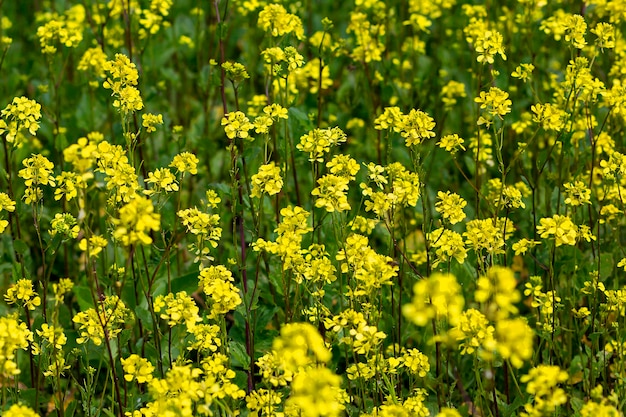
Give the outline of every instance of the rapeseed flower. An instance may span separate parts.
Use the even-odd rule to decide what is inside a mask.
[[[38,190],[38,185],[46,185],[55,186],[55,179],[53,175],[54,164],[41,154],[33,154],[30,158],[26,158],[22,162],[25,168],[21,169],[17,174],[23,179],[27,189],[34,190]]]
[[[67,338],[62,327],[58,326],[51,326],[44,322],[41,326],[41,330],[36,330],[36,332],[46,344],[55,350],[61,350],[67,342]]]
[[[0,213],[4,210],[11,212],[15,211],[16,202],[12,200],[6,193],[0,193]],[[0,219],[0,233],[4,232],[4,231],[9,224],[8,220]]]
[[[4,412],[4,417],[40,417],[39,414],[27,406],[19,404],[13,404],[10,408]]]
[[[223,265],[205,267],[200,270],[199,278],[200,284],[204,292],[209,298],[211,310],[209,317],[215,319],[233,310],[242,303],[240,293],[233,283],[234,279],[231,271],[227,270]]]
[[[89,257],[97,257],[102,250],[108,245],[107,239],[99,235],[94,235],[88,238],[90,239],[85,238],[81,239],[78,246],[80,250],[87,253]]]
[[[491,319],[498,320],[506,318],[517,313],[518,310],[515,304],[521,300],[521,293],[516,289],[517,283],[513,271],[509,268],[498,266],[493,266],[487,270],[486,275],[480,276],[476,284],[476,290],[473,296],[477,302],[484,304],[486,316]]]
[[[346,407],[345,405],[349,400],[347,393],[341,387],[341,378],[323,366],[318,368],[309,368],[297,374],[294,378],[291,385],[292,391],[290,397],[285,400],[285,414],[289,416],[312,417],[332,417],[342,415]]]
[[[525,405],[525,411],[520,415],[528,417],[541,416],[554,413],[557,407],[567,402],[567,396],[564,390],[557,385],[565,382],[569,379],[567,372],[562,370],[557,366],[541,364],[531,369],[528,374],[521,377],[520,381],[527,384],[526,391],[533,396],[533,402]]]
[[[149,190],[144,190],[144,194],[151,195],[156,193],[165,192],[174,192],[179,190],[179,185],[175,177],[168,168],[160,168],[152,172],[148,172],[148,178],[144,181],[149,184],[153,184],[153,188]]]
[[[485,124],[488,128],[493,122],[493,118],[496,117],[502,120],[505,115],[511,112],[511,101],[508,93],[496,87],[491,87],[488,92],[481,91],[479,97],[476,97],[474,101],[480,104],[480,109],[486,111],[479,118],[477,122],[478,126]]]
[[[435,273],[429,277],[418,281],[413,288],[413,296],[410,304],[405,304],[402,308],[403,315],[409,320],[419,326],[426,326],[431,319],[446,319],[451,325],[457,325],[465,302],[459,285],[454,275],[450,274]]]
[[[131,354],[129,357],[121,359],[122,366],[124,371],[124,378],[128,383],[136,379],[139,384],[150,382],[153,378],[154,367],[150,362],[150,361],[136,354]]]
[[[194,340],[190,341],[187,350],[196,350],[202,353],[208,353],[210,354],[216,352],[218,348],[222,345],[221,340],[221,331],[220,326],[213,324],[199,323],[187,331],[194,336]]]
[[[169,166],[176,169],[179,174],[180,172],[183,176],[187,171],[192,175],[198,174],[197,167],[199,160],[195,155],[189,152],[183,152],[176,155],[173,159]]]
[[[413,348],[405,350],[402,355],[402,359],[404,367],[413,375],[416,375],[423,378],[427,375],[430,370],[430,365],[428,357],[417,349]]]
[[[152,243],[152,239],[149,235],[150,231],[157,231],[160,227],[160,214],[154,212],[154,207],[152,201],[138,195],[120,209],[117,218],[112,219],[112,222],[116,227],[113,233],[113,238],[119,241],[125,246],[140,244],[148,245]]]
[[[279,406],[282,402],[282,394],[278,391],[268,390],[262,388],[249,393],[246,398],[246,406],[250,413],[250,415],[254,417],[269,416],[283,417],[285,413],[279,412]]]
[[[103,83],[103,88],[112,90],[112,95],[117,98],[114,101],[113,106],[119,110],[124,115],[143,109],[143,101],[139,91],[136,87],[138,80],[138,72],[136,66],[125,54],[115,54],[115,59],[106,62],[103,68],[108,75],[106,79]]]
[[[435,132],[433,130],[435,127],[434,119],[421,110],[411,109],[409,113],[405,115],[403,115],[398,126],[401,136],[406,139],[406,146],[411,146],[420,144],[425,140],[435,136]]]
[[[31,331],[27,327],[26,323],[20,322],[15,318],[11,317],[0,317],[0,378],[4,380],[4,378],[19,375],[21,372],[17,364],[17,350],[20,349],[26,350],[33,341],[33,336]]]
[[[130,326],[134,320],[134,316],[131,311],[117,295],[106,296],[98,305],[97,309],[93,308],[78,312],[71,321],[79,325],[78,331],[80,335],[75,341],[79,344],[83,344],[91,340],[96,346],[100,346],[105,338],[108,340],[115,338],[126,326]]]
[[[439,147],[444,149],[454,155],[457,153],[459,148],[462,150],[466,150],[463,144],[465,140],[457,135],[459,134],[450,134],[442,137],[437,144]]]
[[[142,127],[146,128],[146,132],[150,133],[156,131],[156,125],[163,125],[163,116],[160,114],[145,113],[147,114],[142,114]]]
[[[280,332],[280,336],[274,339],[272,346],[273,349],[284,364],[284,369],[295,372],[301,370],[301,368],[327,363],[331,358],[331,353],[327,348],[322,337],[314,326],[308,323],[291,323],[284,325]]]
[[[281,170],[273,161],[261,166],[257,174],[252,175],[251,180],[252,186],[251,195],[252,197],[261,198],[262,194],[266,193],[271,196],[279,193],[283,185],[283,181],[281,177]]]
[[[229,139],[242,138],[242,139],[253,140],[248,133],[254,126],[249,120],[243,112],[239,111],[235,111],[226,114],[221,120],[221,124],[224,128],[226,134]]]
[[[41,298],[34,290],[32,281],[25,278],[23,278],[18,280],[16,284],[12,285],[7,291],[4,297],[5,301],[9,304],[17,304],[32,311],[41,304]]]
[[[474,46],[475,50],[478,54],[477,61],[484,64],[493,64],[495,56],[499,54],[502,59],[506,61],[507,57],[504,50],[503,43],[503,38],[502,34],[495,30],[485,30],[481,35],[474,40]]]
[[[577,236],[577,227],[568,216],[565,216],[556,214],[549,218],[544,218],[540,219],[540,225],[537,226],[537,233],[543,238],[550,238],[554,237],[556,247],[564,244],[569,245],[575,245]]]
[[[10,104],[5,107],[0,113],[0,135],[6,134],[6,142],[13,143],[14,148],[20,144],[16,140],[23,131],[27,130],[33,137],[39,129],[40,125],[39,121],[41,118],[41,105],[34,100],[31,100],[25,97],[15,97]]]
[[[311,195],[316,196],[315,206],[319,208],[324,208],[326,211],[331,212],[338,211],[338,212],[350,210],[351,208],[346,195],[349,188],[348,184],[349,180],[347,178],[331,174],[328,174],[318,179],[318,186],[311,191]]]
[[[84,23],[86,19],[86,10],[82,4],[74,5],[62,15],[52,15],[50,19],[45,23],[37,28],[37,34],[42,50],[42,54],[51,55],[57,52],[56,44],[60,44],[69,48],[76,48],[83,39]]]
[[[443,228],[439,228],[426,235],[431,247],[435,249],[436,257],[432,265],[436,268],[439,264],[450,262],[453,258],[462,265],[467,257],[467,251],[465,247],[465,243],[461,235],[455,231]]]
[[[493,353],[496,352],[504,359],[510,361],[511,365],[517,368],[522,368],[524,361],[531,359],[533,352],[533,343],[534,333],[524,318],[515,318],[511,319],[498,320],[495,324],[494,340],[485,340],[484,345],[484,350],[480,353],[485,359],[490,360],[493,358]]]
[[[450,335],[460,342],[459,347],[461,355],[471,354],[479,350],[484,346],[493,343],[493,339],[495,330],[494,326],[490,324],[486,316],[476,309],[468,309],[462,313],[457,326],[450,330]]]
[[[334,128],[316,129],[300,137],[300,143],[296,145],[297,149],[303,152],[309,153],[309,160],[311,161],[324,162],[324,154],[329,153],[331,148],[346,141],[347,135],[338,127],[332,127]]]
[[[184,291],[174,294],[169,292],[166,296],[161,295],[157,296],[154,301],[153,308],[156,313],[163,311],[160,315],[161,319],[166,320],[170,327],[184,323],[188,331],[194,327],[198,323],[202,321],[199,315],[199,310],[193,298]]]
[[[104,67],[107,60],[107,57],[100,46],[94,46],[96,47],[89,48],[84,52],[78,64],[77,69],[79,71],[90,71],[100,78],[105,78],[106,75]]]
[[[260,28],[274,37],[278,37],[293,33],[296,38],[300,40],[304,39],[304,31],[302,23],[299,17],[290,13],[280,4],[267,4],[260,13],[259,11],[258,24],[259,28]]]
[[[182,224],[186,227],[187,231],[196,237],[196,241],[189,245],[189,249],[193,251],[196,255],[194,262],[205,261],[212,259],[209,255],[211,248],[216,248],[221,237],[222,229],[219,225],[220,223],[220,216],[217,214],[212,214],[204,212],[195,207],[177,211],[177,215],[181,220]]]
[[[437,212],[442,214],[443,219],[447,221],[451,224],[455,224],[465,219],[466,215],[463,210],[467,203],[464,199],[457,194],[449,191],[445,192],[439,191],[437,195],[438,200],[435,205],[435,208]]]

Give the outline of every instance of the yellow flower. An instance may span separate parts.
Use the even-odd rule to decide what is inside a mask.
[[[199,282],[204,292],[209,298],[209,302],[211,309],[209,318],[216,318],[233,310],[242,303],[239,289],[233,284],[234,280],[232,273],[222,265],[212,266],[201,269],[199,276]]]
[[[435,205],[435,208],[438,213],[441,213],[443,218],[451,224],[455,224],[463,220],[466,216],[463,210],[467,203],[464,199],[457,194],[449,191],[445,192],[439,191],[437,195],[438,200]]]
[[[37,330],[36,333],[49,345],[54,349],[61,350],[67,342],[67,338],[65,335],[62,327],[54,326],[50,326],[46,323],[42,323],[41,330]]]
[[[267,4],[259,14],[257,25],[266,32],[270,33],[271,36],[276,37],[283,36],[287,34],[293,33],[296,38],[300,40],[304,38],[304,31],[301,20],[298,16],[288,13],[282,5],[278,4]]]
[[[311,193],[311,195],[316,196],[315,206],[319,208],[324,208],[326,211],[331,212],[338,211],[338,212],[350,210],[351,208],[346,195],[349,188],[348,184],[349,180],[346,178],[331,174],[327,174],[317,180],[318,185]]]
[[[411,109],[408,115],[403,115],[399,124],[399,131],[402,137],[406,138],[406,146],[411,146],[421,144],[424,140],[435,136],[435,132],[433,130],[435,126],[434,119],[421,110]]]
[[[248,133],[254,126],[245,115],[242,111],[234,111],[226,114],[221,120],[221,124],[224,128],[226,134],[229,139],[240,138],[251,140],[253,140]]]
[[[80,335],[76,340],[77,343],[82,344],[90,340],[97,346],[101,346],[103,339],[110,340],[114,338],[127,326],[131,326],[134,319],[132,312],[125,305],[115,294],[111,296],[106,296],[103,301],[98,302],[97,312],[93,307],[80,312],[73,317],[72,321],[79,325],[78,331]]]
[[[169,326],[171,327],[184,322],[188,331],[193,328],[196,324],[202,320],[199,314],[199,310],[193,298],[184,291],[174,294],[169,292],[166,296],[158,295],[154,301],[154,312],[165,311],[159,315],[161,319],[167,320]]]
[[[19,404],[13,404],[3,415],[6,417],[39,417],[39,414],[27,406]]]
[[[466,150],[464,146],[463,147],[464,140],[456,134],[450,134],[442,137],[437,144],[439,147],[444,149],[454,155],[458,151],[458,147],[463,150]]]
[[[334,128],[316,129],[300,137],[300,142],[296,146],[297,149],[303,152],[309,153],[309,160],[312,161],[323,162],[325,153],[329,153],[331,148],[347,140],[347,135],[338,127],[332,127]]]
[[[478,121],[478,125],[486,124],[488,127],[493,121],[494,116],[502,119],[504,115],[510,113],[512,104],[508,93],[496,87],[491,87],[488,92],[481,91],[479,97],[475,98],[475,102],[480,104],[480,109],[486,110],[487,114],[486,116],[481,116]]]
[[[448,263],[454,258],[458,263],[462,264],[467,256],[467,251],[462,236],[455,231],[443,228],[439,228],[428,234],[426,236],[432,248],[434,248],[437,256],[432,265],[435,267],[442,263]]]
[[[83,238],[79,243],[79,249],[82,251],[87,252],[89,257],[97,257],[102,250],[102,249],[106,247],[108,243],[104,237],[97,235],[92,235],[89,239]]]
[[[285,409],[290,410],[289,414],[304,417],[337,417],[342,415],[346,407],[345,404],[349,399],[348,395],[341,387],[341,377],[333,373],[328,368],[322,367],[317,368],[311,368],[297,374],[294,379],[291,385],[292,393],[285,403]]]
[[[168,166],[176,169],[178,173],[184,173],[188,172],[192,175],[196,175],[198,171],[197,170],[197,164],[199,163],[199,159],[193,154],[188,152],[182,152],[174,157],[171,164]]]
[[[156,125],[163,125],[163,116],[160,114],[155,115],[155,114],[148,113],[146,114],[142,114],[142,126],[145,127],[148,133],[156,131]]]
[[[119,218],[112,219],[112,223],[117,227],[113,233],[113,238],[119,241],[125,246],[133,245],[138,243],[147,245],[152,243],[152,238],[147,234],[151,231],[157,231],[160,227],[160,214],[154,213],[154,207],[152,201],[143,197],[137,196],[119,210]]]
[[[529,79],[530,81],[532,71],[535,69],[534,65],[531,63],[523,63],[519,65],[518,65],[511,75],[512,77],[521,79],[525,84]]]
[[[17,281],[17,283],[11,286],[7,291],[4,297],[5,301],[9,304],[18,304],[30,310],[35,310],[35,308],[41,304],[41,299],[38,294],[34,290],[32,281],[24,278]]]
[[[504,51],[502,34],[494,30],[487,30],[483,32],[482,36],[478,37],[475,42],[475,50],[478,54],[477,61],[484,64],[494,64],[494,58],[498,53],[505,62],[507,58]]]
[[[555,244],[557,247],[564,244],[569,245],[576,245],[577,227],[568,216],[557,215],[553,215],[553,217],[540,219],[540,225],[537,226],[537,233],[539,233],[542,238],[549,238],[553,236],[555,240]]]
[[[144,181],[149,184],[153,184],[153,188],[150,190],[145,190],[144,193],[149,195],[155,193],[160,193],[161,191],[170,192],[174,192],[179,190],[179,186],[177,182],[175,177],[168,168],[160,168],[152,172],[148,173],[148,178]]]
[[[408,319],[419,326],[426,326],[432,318],[441,319],[445,318],[450,324],[455,325],[458,323],[464,304],[464,299],[459,285],[454,275],[449,274],[435,273],[429,277],[418,281],[413,288],[413,297],[411,303],[404,305],[402,309],[403,315]]]
[[[136,354],[132,354],[127,358],[122,358],[121,361],[124,372],[124,379],[130,383],[135,378],[139,384],[150,382],[153,378],[152,374],[155,368],[147,359],[143,358]]]
[[[106,79],[103,83],[103,88],[112,90],[112,95],[117,98],[114,100],[113,107],[118,108],[121,113],[126,114],[134,112],[143,109],[143,103],[139,90],[135,87],[138,82],[138,72],[135,64],[131,62],[129,58],[123,54],[115,54],[115,59],[105,62],[103,68],[108,75]]]
[[[52,175],[52,171],[54,167],[54,164],[41,154],[33,154],[32,157],[24,159],[21,163],[26,167],[18,172],[18,175],[25,180],[24,182],[27,187],[31,188],[38,185],[46,185],[55,186],[55,180]]]
[[[0,112],[0,135],[6,133],[6,142],[13,143],[16,147],[19,143],[16,141],[17,135],[26,129],[33,137],[39,129],[39,120],[41,117],[41,105],[34,100],[31,100],[25,97],[15,97],[12,102]]]
[[[495,339],[489,343],[485,343],[485,350],[480,353],[489,361],[492,356],[492,352],[496,351],[502,358],[510,361],[511,365],[517,368],[521,368],[524,362],[532,357],[534,332],[528,325],[524,318],[498,320],[495,325]]]
[[[262,165],[259,169],[258,173],[251,177],[252,186],[251,195],[257,198],[261,198],[262,194],[266,193],[271,196],[279,193],[283,185],[283,181],[280,175],[280,167],[277,167],[273,161],[268,164]]]
[[[295,372],[304,367],[315,365],[319,363],[325,364],[330,360],[332,355],[326,346],[322,337],[314,326],[308,323],[292,323],[284,325],[280,332],[280,336],[274,339],[272,347],[284,364],[285,369]]]

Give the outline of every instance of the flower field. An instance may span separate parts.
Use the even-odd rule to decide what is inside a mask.
[[[622,0],[347,0],[81,0],[0,1],[0,415],[7,417],[376,416],[502,417],[523,416],[619,417],[626,407],[626,2]]]

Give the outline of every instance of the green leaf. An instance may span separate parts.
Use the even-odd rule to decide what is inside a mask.
[[[196,291],[199,287],[199,279],[198,281],[199,273],[197,272],[192,272],[172,279],[171,283],[172,293],[176,293],[182,291],[184,291],[190,294]]]
[[[90,308],[93,308],[93,301],[91,291],[88,287],[80,285],[73,288],[73,292],[76,297],[76,299],[81,311],[84,311]]]
[[[615,263],[612,253],[600,253],[600,272],[599,277],[600,281],[604,281],[612,275],[613,275],[616,262]]]
[[[235,341],[231,341],[229,345],[229,349],[231,356],[232,365],[238,367],[248,370],[250,363],[250,358],[246,351],[245,346],[240,342]]]
[[[15,252],[16,252],[20,255],[24,255],[28,253],[29,251],[29,247],[24,241],[17,239],[13,241],[13,245]]]
[[[148,326],[152,326],[152,316],[150,312],[146,307],[142,306],[139,306],[135,308],[134,312],[137,318],[137,319],[141,321],[144,327]]]

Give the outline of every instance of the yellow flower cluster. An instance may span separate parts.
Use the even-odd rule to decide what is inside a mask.
[[[86,17],[86,10],[81,3],[70,8],[62,15],[52,15],[48,21],[37,29],[37,35],[42,49],[42,53],[46,55],[51,55],[57,52],[57,44],[70,48],[76,48],[83,39],[83,34]]]
[[[288,13],[282,5],[278,4],[267,4],[259,14],[258,21],[258,25],[260,28],[274,37],[280,37],[288,34],[292,34],[298,39],[304,39],[304,30],[300,18],[294,14]]]
[[[11,212],[15,211],[16,202],[12,200],[6,193],[0,193],[0,212],[5,211]],[[9,224],[8,220],[0,219],[0,233],[3,233],[6,228]]]
[[[157,296],[154,301],[153,308],[156,313],[163,311],[160,315],[160,318],[167,321],[167,324],[171,327],[184,323],[188,331],[194,327],[202,320],[199,314],[199,309],[195,303],[194,299],[184,291],[174,294],[169,292],[166,296],[161,295]]]
[[[20,322],[15,318],[2,316],[0,319],[0,378],[4,380],[7,378],[20,374],[20,370],[17,363],[17,353],[18,349],[26,350],[29,346],[29,342],[32,342],[33,336],[30,330],[28,330],[26,323]]]
[[[234,111],[226,114],[221,120],[221,125],[224,126],[224,131],[229,139],[242,138],[242,139],[253,140],[253,138],[249,136],[249,132],[254,126],[242,111]]]
[[[204,262],[212,259],[209,255],[211,248],[216,248],[221,237],[223,228],[219,227],[221,217],[217,214],[210,214],[202,211],[195,207],[191,208],[177,211],[177,215],[189,233],[196,236],[196,241],[189,245],[189,249],[196,254],[195,262]]]
[[[100,346],[105,338],[107,341],[112,339],[128,326],[132,324],[134,320],[134,316],[130,309],[128,309],[123,301],[117,295],[105,296],[102,301],[98,303],[97,309],[93,308],[78,312],[71,320],[79,326],[78,331],[80,335],[76,340],[77,343],[82,344],[91,340],[96,346]]]
[[[135,65],[125,54],[115,54],[115,59],[105,62],[103,69],[107,73],[107,77],[103,84],[103,88],[112,90],[112,95],[116,98],[113,105],[116,108],[125,116],[140,110],[143,108],[143,101],[139,91],[136,86],[138,82],[138,72]]]
[[[351,273],[355,280],[355,287],[349,291],[349,295],[357,297],[362,296],[368,296],[386,286],[393,285],[392,279],[397,276],[398,266],[392,263],[392,258],[379,254],[368,245],[368,238],[358,234],[350,234],[346,239],[344,249],[339,250],[336,256],[336,260],[340,261],[341,269],[342,273]]]
[[[6,140],[15,147],[20,145],[20,139],[26,129],[33,137],[40,128],[39,120],[41,119],[41,105],[34,100],[31,100],[25,97],[15,97],[10,104],[5,107],[0,113],[0,135],[6,134]]]
[[[18,280],[16,284],[12,285],[7,291],[4,297],[5,301],[9,304],[17,304],[32,311],[41,304],[41,298],[34,290],[32,281],[23,277],[22,279]]]
[[[316,129],[300,137],[300,141],[296,146],[297,149],[301,151],[309,154],[309,161],[324,162],[324,155],[330,152],[331,148],[336,146],[346,141],[347,135],[338,127],[332,127],[334,128]]]
[[[113,233],[113,238],[121,243],[125,246],[139,244],[150,245],[153,240],[149,233],[160,229],[160,214],[154,212],[154,207],[152,201],[143,197],[137,196],[120,208],[118,217],[111,220],[116,229]]]
[[[557,366],[549,365],[540,365],[531,369],[528,374],[521,377],[521,382],[527,382],[526,391],[533,396],[533,402],[525,405],[524,411],[521,415],[525,417],[537,417],[545,415],[552,412],[558,407],[567,402],[567,396],[564,390],[557,385],[566,382],[568,378],[568,374]]]
[[[234,279],[231,272],[222,265],[218,265],[200,269],[199,282],[204,292],[209,298],[211,307],[209,318],[215,319],[235,309],[242,301],[239,291],[234,284]]]
[[[374,212],[378,218],[382,218],[404,207],[415,207],[420,196],[420,189],[421,185],[419,175],[409,171],[400,163],[394,162],[385,167],[371,163],[367,165],[369,180],[375,183],[379,190],[376,190],[364,183],[360,184],[363,196],[368,197],[365,203],[365,210]]]
[[[259,169],[258,174],[252,175],[251,180],[252,186],[251,195],[257,198],[261,198],[264,193],[266,193],[271,196],[279,193],[283,185],[283,181],[280,173],[280,169],[273,161],[268,164],[262,165]]]

